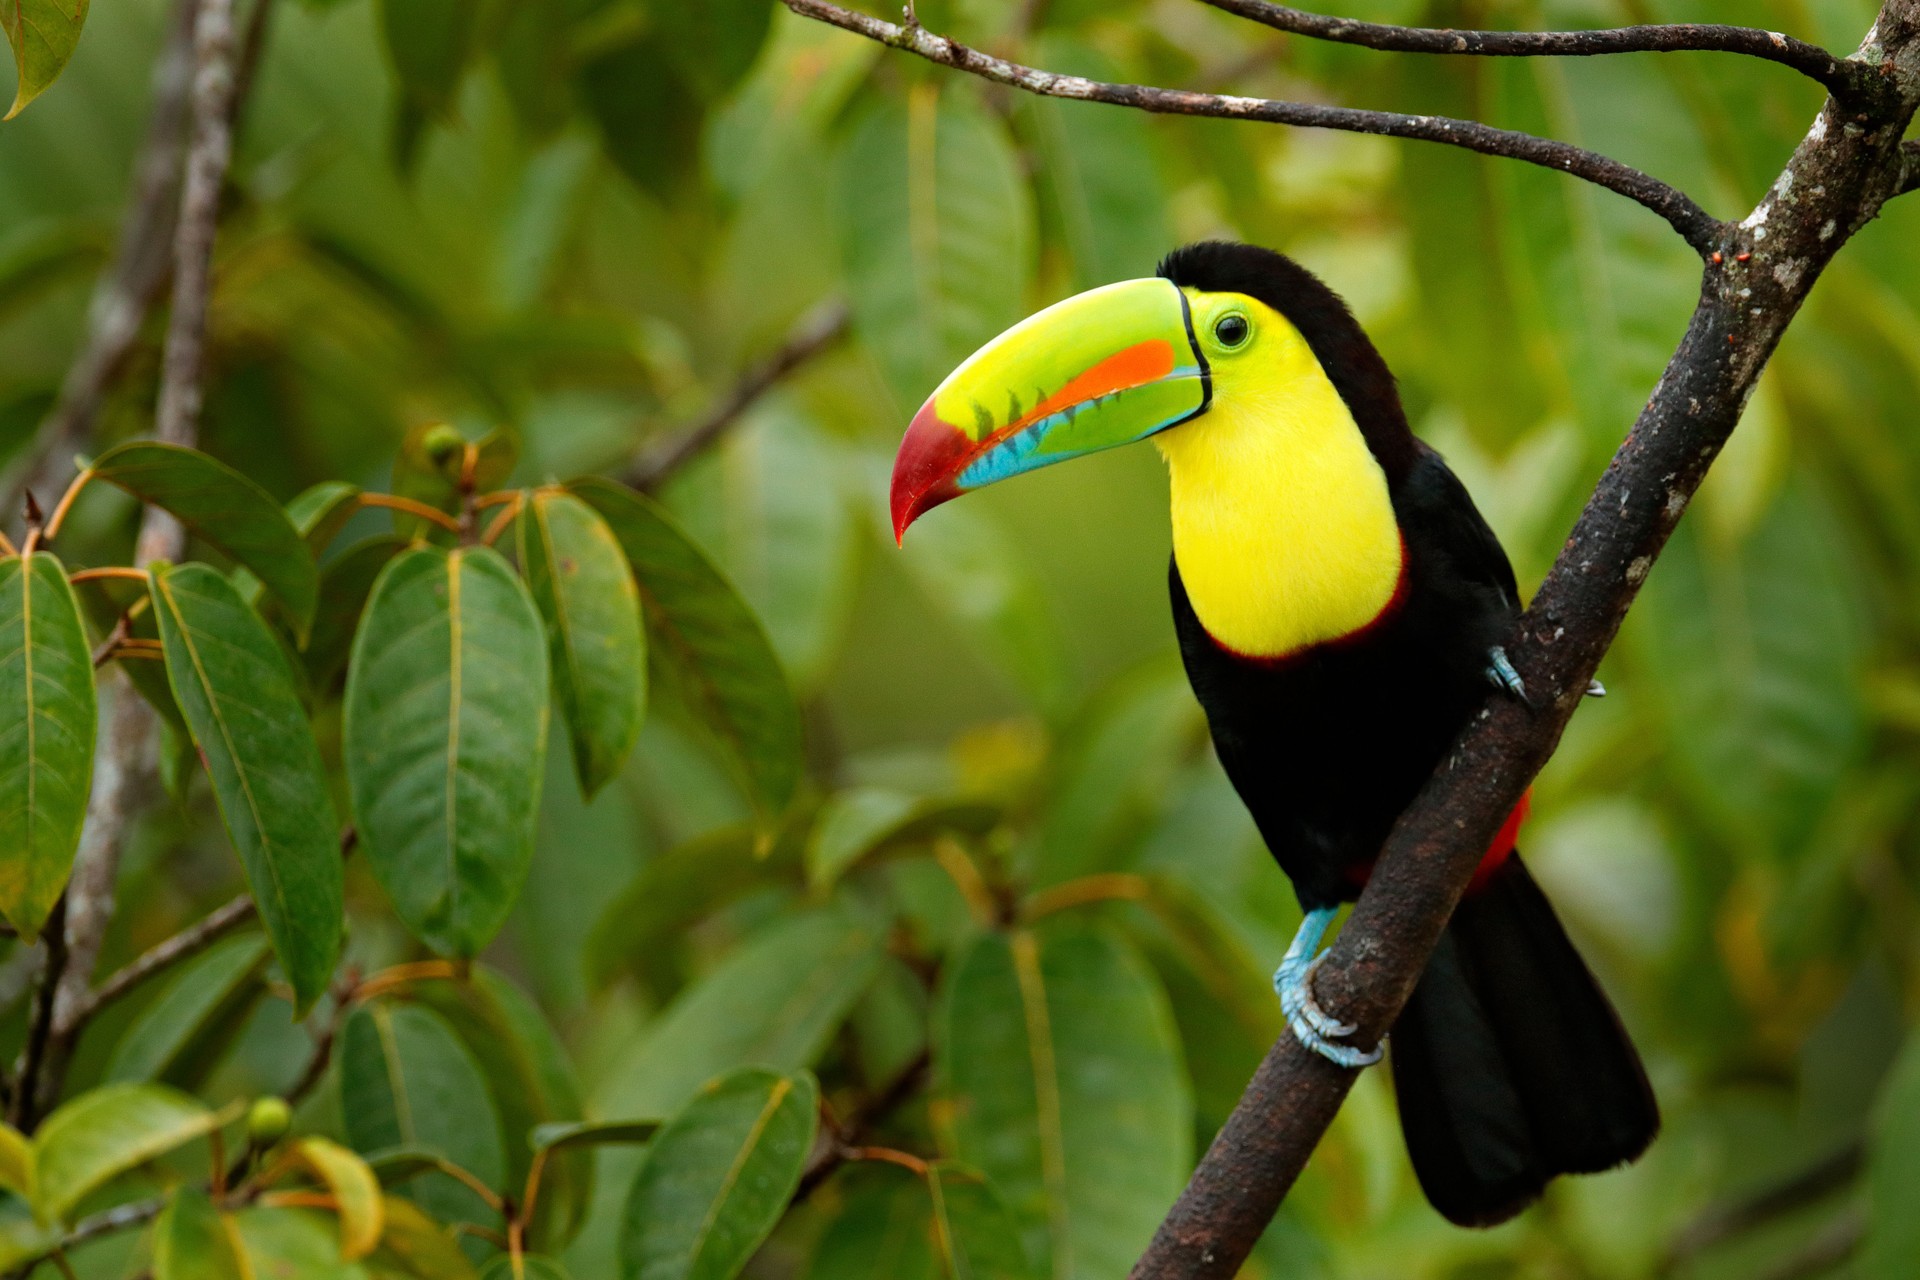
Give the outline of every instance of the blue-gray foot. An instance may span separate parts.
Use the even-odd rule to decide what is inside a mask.
[[[1313,993],[1313,977],[1325,956],[1317,948],[1337,912],[1335,908],[1319,908],[1307,913],[1274,976],[1274,985],[1288,1023],[1297,1039],[1306,1047],[1340,1066],[1357,1069],[1380,1061],[1383,1051],[1380,1047],[1367,1051],[1337,1042],[1357,1030],[1353,1025],[1339,1021],[1320,1008]]]
[[[1532,705],[1522,679],[1509,660],[1502,646],[1493,646],[1488,653],[1489,665],[1485,673],[1489,681],[1528,706]]]

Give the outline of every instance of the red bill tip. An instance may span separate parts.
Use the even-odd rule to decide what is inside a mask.
[[[975,450],[975,443],[962,430],[938,418],[931,397],[911,421],[896,457],[891,483],[890,510],[897,543],[903,539],[906,530],[922,513],[960,494],[955,479]]]

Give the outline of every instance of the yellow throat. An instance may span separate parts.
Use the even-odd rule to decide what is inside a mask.
[[[1154,437],[1170,468],[1172,529],[1176,563],[1197,616],[1214,639],[1241,655],[1272,658],[1352,634],[1377,619],[1396,595],[1402,573],[1403,547],[1384,475],[1349,410],[1298,331],[1280,314],[1248,297],[1190,292],[1197,326],[1222,298],[1250,314],[1257,339],[1240,355],[1213,360],[1213,407],[1195,420]]]

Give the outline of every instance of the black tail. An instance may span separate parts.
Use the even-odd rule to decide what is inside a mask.
[[[1564,931],[1544,895],[1515,855],[1478,892],[1461,903],[1391,1035],[1391,1054],[1402,1125],[1413,1167],[1431,1204],[1456,1225],[1489,1226],[1515,1216],[1558,1174],[1602,1171],[1632,1161],[1647,1148],[1659,1126],[1657,1104],[1635,1050],[1612,1007]]]

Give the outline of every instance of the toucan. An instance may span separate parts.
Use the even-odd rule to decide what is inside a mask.
[[[1500,646],[1521,606],[1515,575],[1500,543],[1443,457],[1411,432],[1389,367],[1340,297],[1286,255],[1252,245],[1206,241],[1172,251],[1153,276],[1094,288],[1034,314],[978,350],[940,384],[908,425],[892,474],[890,505],[896,538],[935,505],[1026,471],[1151,437],[1169,466],[1173,555],[1168,579],[1179,649],[1222,765],[1306,913],[1274,979],[1291,1030],[1303,1044],[1343,1067],[1361,1069],[1382,1055],[1347,1042],[1355,1030],[1321,1009],[1312,991],[1319,946],[1342,904],[1356,899],[1390,828],[1495,685],[1524,700],[1526,689]],[[1523,798],[1487,852],[1389,1037],[1398,1108],[1411,1163],[1430,1204],[1457,1225],[1492,1226],[1521,1212],[1557,1174],[1603,1171],[1637,1159],[1658,1131],[1658,1105],[1632,1040],[1514,847],[1527,804]]]

